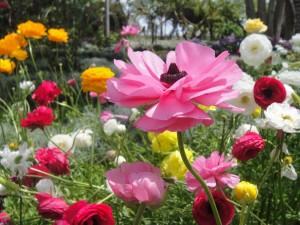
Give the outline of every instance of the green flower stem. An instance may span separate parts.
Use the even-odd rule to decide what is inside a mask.
[[[242,206],[240,216],[240,220],[239,225],[244,225],[245,223],[245,215],[246,207],[246,203],[244,203],[246,202],[242,203]]]
[[[22,217],[23,206],[22,208],[23,204],[23,200],[22,195],[21,193],[19,197],[20,197],[20,212],[19,219],[20,225],[24,224],[23,223],[22,220],[23,222]]]
[[[184,148],[183,140],[183,136],[182,132],[177,132],[178,145],[182,159],[184,163],[187,168],[198,181],[200,183],[204,190],[207,196],[212,210],[214,215],[215,219],[217,225],[222,225],[222,223],[216,206],[215,202],[209,189],[205,182],[198,174],[193,168],[190,163],[185,153]]]
[[[36,71],[37,73],[38,71],[35,61],[33,54],[32,47],[30,39],[27,39],[29,48],[29,51],[33,64]],[[42,77],[40,77],[41,81],[43,81]]]
[[[142,217],[144,211],[146,207],[146,204],[144,203],[140,203],[139,207],[134,220],[133,225],[138,225]]]

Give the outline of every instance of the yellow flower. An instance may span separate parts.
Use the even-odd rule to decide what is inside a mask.
[[[81,85],[83,89],[84,92],[89,92],[87,91],[94,92],[100,94],[106,91],[106,81],[110,78],[114,76],[114,74],[111,70],[110,68],[104,67],[94,67],[86,70],[81,74],[81,78],[82,80]]]
[[[256,118],[261,115],[261,107],[259,107],[255,108],[256,109],[252,112],[252,116],[255,118]]]
[[[0,59],[0,72],[5,73],[11,74],[16,66],[14,62],[10,61],[10,59]]]
[[[18,25],[18,32],[23,35],[27,38],[32,38],[39,39],[43,36],[47,35],[45,26],[41,23],[34,22],[30,20],[28,22],[22,23]]]
[[[283,161],[285,165],[287,165],[292,164],[293,160],[294,159],[290,156],[285,156],[287,157],[284,157]]]
[[[20,49],[21,47],[25,47],[27,44],[27,43],[24,38],[24,37],[15,33],[9,33],[11,34],[7,34],[3,39],[0,39],[0,56],[3,55],[9,55],[14,51]]]
[[[12,143],[8,143],[10,144],[8,145],[10,149],[14,149],[14,150],[18,149],[18,145],[19,147],[18,143],[14,142],[10,142]]]
[[[182,160],[180,153],[178,150],[176,150],[164,158],[160,166],[161,169],[163,174],[168,177],[174,177],[178,180],[180,180],[184,179],[184,177],[187,171],[187,169],[183,161]],[[185,152],[190,163],[191,162],[192,163],[194,159],[192,151],[187,148],[185,148]]]
[[[256,19],[248,19],[245,24],[244,26],[244,30],[249,33],[261,33],[266,31],[268,27],[258,18]]]
[[[177,146],[177,134],[176,132],[164,131],[163,133],[157,134],[150,132],[148,133],[148,137],[151,142],[152,142],[151,145],[152,149],[154,152],[163,153],[169,152],[171,150],[175,147]]]
[[[257,186],[246,181],[241,181],[234,189],[234,193],[235,197],[239,202],[247,204],[252,203],[256,200],[258,193],[258,191]]]
[[[62,29],[53,29],[53,28],[48,30],[48,40],[55,42],[67,42],[68,40],[68,33],[64,30],[66,29],[60,28]]]
[[[15,58],[20,61],[21,61],[25,60],[28,56],[28,55],[27,51],[20,49],[13,51],[10,55],[11,58]]]

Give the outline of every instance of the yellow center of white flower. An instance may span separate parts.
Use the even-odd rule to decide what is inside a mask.
[[[243,96],[241,99],[241,103],[246,104],[250,102],[248,101],[250,101],[248,96]]]
[[[256,53],[258,52],[259,48],[259,46],[257,45],[252,45],[251,48],[251,52]]]

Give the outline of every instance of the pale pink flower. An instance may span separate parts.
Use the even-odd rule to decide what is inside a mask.
[[[209,188],[213,188],[217,187],[222,188],[228,187],[233,188],[240,182],[239,176],[233,174],[229,174],[223,173],[228,169],[232,168],[236,166],[235,159],[224,158],[224,153],[222,153],[220,157],[219,152],[215,151],[211,153],[210,157],[206,159],[204,156],[201,156],[193,162],[192,166],[195,170],[204,180]],[[201,191],[202,189],[201,185],[191,173],[187,171],[186,175],[186,179],[188,190],[192,192],[197,191]]]
[[[102,92],[104,93],[99,94],[95,92],[89,92],[89,96],[92,98],[99,98],[99,102],[102,104],[106,103],[108,100],[109,99],[108,94],[107,92]]]
[[[122,26],[121,36],[122,35],[133,35],[133,36],[138,34],[140,31],[139,27],[135,25],[129,25],[125,26]]]
[[[112,111],[106,110],[104,111],[100,114],[100,120],[105,123],[106,122],[111,119],[115,118],[126,119],[124,120],[128,119],[128,116],[126,115],[115,115],[110,112]]]
[[[127,203],[137,203],[142,202],[152,207],[159,206],[163,200],[166,192],[167,186],[163,179],[162,180],[160,169],[155,167],[148,163],[143,162],[139,162],[129,163],[123,162],[120,168],[110,170],[105,173],[106,178],[110,187],[115,195]]]
[[[123,38],[121,38],[120,42],[116,45],[114,51],[115,53],[119,53],[122,48],[126,49],[127,50],[129,46],[129,41],[127,39]]]
[[[241,110],[225,102],[238,96],[239,90],[232,90],[232,85],[238,81],[242,76],[242,72],[234,60],[225,60],[229,53],[224,52],[215,58],[215,53],[211,48],[203,46],[190,42],[184,42],[177,45],[175,51],[169,52],[166,59],[166,63],[151,51],[135,52],[130,48],[128,48],[128,56],[133,64],[128,64],[120,60],[115,60],[114,63],[120,69],[122,73],[120,78],[112,78],[107,81],[107,88],[109,95],[109,101],[117,104],[122,107],[127,107],[131,108],[145,105],[148,108],[144,115],[137,121],[135,125],[142,130],[160,133],[166,130],[173,131],[183,131],[201,123],[207,126],[213,124],[213,119],[198,107],[199,104],[206,106],[215,106],[237,111]]]

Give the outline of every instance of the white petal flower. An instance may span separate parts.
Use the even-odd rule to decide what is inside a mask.
[[[300,46],[300,33],[296,33],[298,34],[293,35],[291,39],[291,41],[294,47],[295,46]]]
[[[131,108],[131,114],[129,120],[132,121],[138,118],[140,114],[140,111],[136,108]]]
[[[48,193],[53,195],[56,191],[56,188],[52,180],[50,179],[42,179],[35,185],[37,186],[35,186],[38,192],[43,192]]]
[[[122,163],[127,161],[126,160],[123,156],[119,155],[121,156],[117,156],[114,160],[114,164],[118,166],[122,164]]]
[[[285,84],[294,85],[298,87],[300,87],[300,71],[289,71],[287,70],[277,75],[279,80],[283,83]]]
[[[32,148],[27,148],[28,146],[26,142],[19,146],[19,147],[18,151],[11,151],[8,146],[4,147],[3,151],[0,151],[0,156],[2,157],[1,162],[4,168],[9,169],[14,177],[15,174],[16,175],[20,177],[22,177],[26,172],[27,174],[28,169],[32,164],[33,163],[27,161],[28,158],[32,152]]]
[[[233,137],[235,139],[237,139],[242,136],[247,132],[249,131],[254,132],[259,134],[257,127],[253,125],[247,124],[243,124],[239,126],[236,131]]]
[[[35,88],[35,84],[31,81],[22,81],[24,82],[20,82],[19,85],[20,89],[25,90],[23,91],[33,92]]]
[[[72,136],[74,139],[74,143],[75,147],[84,148],[88,147],[92,145],[92,139],[93,131],[89,129],[81,129],[76,132],[72,134]]]
[[[1,184],[0,185],[0,196],[4,196],[7,195],[7,190],[5,186]]]
[[[283,153],[289,155],[289,151],[288,151],[286,143],[283,143],[282,150]],[[270,158],[273,159],[275,156],[276,150],[278,149],[274,148],[271,152],[270,154]]]
[[[261,65],[271,54],[272,50],[272,45],[270,41],[265,35],[259,34],[252,34],[248,36],[241,42],[240,47],[240,49],[241,57],[246,64],[257,67]]]
[[[284,86],[286,90],[286,98],[283,103],[285,103],[289,104],[293,103],[293,99],[292,94],[296,93],[295,92],[295,90],[290,86],[286,84],[284,84]]]
[[[111,119],[107,121],[103,126],[104,132],[109,136],[110,136],[115,132],[122,132],[126,131],[126,129],[125,125],[119,124],[116,119]]]
[[[265,116],[268,124],[271,128],[279,130],[283,130],[284,132],[291,133],[300,132],[300,111],[294,107],[292,107],[286,103],[272,103],[264,112]]]
[[[288,164],[290,165],[284,165],[282,168],[281,173],[281,177],[283,177],[283,176],[291,180],[296,180],[298,176],[296,171],[295,170],[295,169],[292,164]]]
[[[69,135],[63,134],[56,134],[58,135],[54,135],[51,139],[51,141],[49,141],[48,146],[50,148],[58,148],[62,150],[63,152],[67,153],[72,151],[73,142],[73,138]]]

